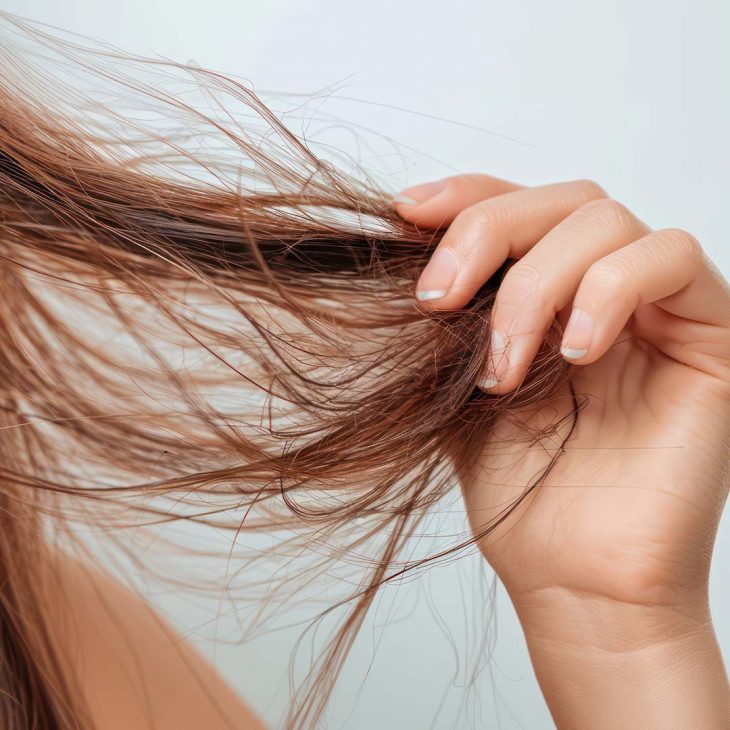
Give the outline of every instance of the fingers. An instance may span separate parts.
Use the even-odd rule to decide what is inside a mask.
[[[722,277],[707,260],[699,244],[693,236],[681,230],[668,229],[653,232],[597,261],[588,269],[577,291],[571,316],[564,335],[563,346],[572,360],[581,364],[594,362],[607,352],[638,307],[653,303],[664,311],[694,322],[697,326],[714,325],[725,337],[717,337],[717,343],[725,342],[724,358],[730,355],[730,289]],[[712,339],[706,327],[703,332],[704,339]],[[694,342],[684,342],[685,349],[692,349]]]
[[[519,258],[566,217],[589,201],[606,197],[605,191],[591,181],[576,181],[513,191],[475,203],[458,214],[437,247],[416,286],[416,297],[426,308],[444,310],[464,307],[491,275],[495,273],[507,258]]]
[[[649,228],[618,202],[605,198],[584,204],[552,229],[514,264],[505,275],[498,290],[491,316],[492,341],[484,373],[478,386],[498,392],[506,392],[516,387],[523,379],[557,313],[572,303],[583,278],[596,261],[616,251],[649,232]],[[572,355],[568,348],[564,353],[567,358]]]
[[[610,349],[639,306],[653,304],[667,312],[691,321],[695,328],[703,327],[701,347],[685,340],[675,344],[679,352],[670,352],[660,344],[659,348],[686,364],[699,367],[703,361],[702,352],[727,360],[730,356],[730,291],[722,276],[708,262],[696,240],[690,234],[673,229],[646,233],[637,240],[631,240],[635,233],[649,229],[613,200],[589,205],[557,228],[507,273],[498,293],[493,312],[493,341],[484,376],[478,384],[491,392],[507,392],[519,385],[536,353],[544,334],[558,311],[572,301],[572,310],[564,334],[561,350],[565,358],[582,366],[594,362]],[[551,250],[554,255],[561,237],[570,248],[570,227],[583,218],[575,230],[590,222],[591,211],[604,216],[593,219],[590,236],[585,240],[585,253],[571,253],[569,262],[548,261]],[[529,280],[534,292],[527,295],[527,307],[515,314],[519,299],[524,296],[524,280]],[[543,271],[541,277],[523,278],[518,267],[529,259],[529,272]],[[647,332],[647,339],[654,341],[661,333]],[[602,214],[601,209],[615,212],[613,216]],[[715,325],[714,332],[709,332],[706,325]],[[596,258],[586,266],[590,255]],[[670,327],[678,327],[676,318]]]
[[[399,213],[410,220],[436,227],[451,222],[418,282],[415,293],[424,308],[446,310],[463,307],[508,258],[516,259],[501,283],[492,312],[492,340],[480,387],[495,393],[507,393],[521,383],[557,313],[562,318],[573,304],[561,348],[565,359],[585,366],[604,356],[632,317],[632,333],[679,362],[725,377],[730,371],[730,286],[703,253],[697,241],[684,231],[672,229],[653,232],[621,204],[607,198],[605,190],[587,180],[527,189],[489,176],[469,175],[410,189],[411,202],[395,201]]]
[[[433,182],[429,182],[406,189],[394,197],[393,202],[398,213],[406,220],[420,226],[437,229],[449,225],[463,209],[482,200],[520,189],[522,186],[487,175],[479,174],[469,174],[446,178]]]

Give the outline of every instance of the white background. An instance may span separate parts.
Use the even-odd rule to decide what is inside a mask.
[[[263,0],[105,0],[0,0],[1,8],[114,43],[126,50],[186,61],[245,76],[258,88],[301,93],[332,91],[322,108],[327,113],[383,135],[380,146],[360,151],[361,162],[393,188],[457,171],[485,171],[529,184],[579,177],[592,177],[654,227],[681,226],[697,236],[726,275],[730,275],[727,222],[730,158],[730,4],[725,0],[472,0],[433,1]],[[372,627],[367,628],[335,697],[331,727],[362,728],[492,727],[541,729],[553,727],[530,668],[519,628],[503,594],[498,598],[497,642],[490,668],[480,682],[481,720],[457,715],[461,691],[452,686],[440,717],[435,710],[455,671],[454,653],[423,595],[430,595],[445,624],[458,636],[463,602],[474,604],[477,588],[467,581],[462,587],[472,598],[454,589],[454,566],[437,569],[430,580],[401,589],[408,617],[387,631],[375,653]],[[284,681],[289,649],[298,632],[289,629],[242,647],[219,646],[214,658],[219,669],[274,724],[286,700]],[[726,515],[720,534],[712,573],[712,604],[722,647],[730,655],[730,515]],[[178,595],[159,598],[161,606],[201,649],[213,657],[214,644],[194,627],[210,618],[210,607]]]

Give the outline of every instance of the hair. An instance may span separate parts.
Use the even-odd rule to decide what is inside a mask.
[[[5,14],[0,57],[0,482],[0,725],[11,730],[88,727],[83,704],[55,654],[39,598],[41,557],[79,524],[95,524],[116,535],[127,526],[176,520],[216,525],[238,535],[260,532],[285,535],[280,545],[306,547],[321,562],[352,559],[363,578],[338,604],[348,611],[293,697],[286,727],[316,726],[359,628],[380,587],[389,580],[474,545],[518,506],[523,494],[480,532],[425,558],[409,561],[401,552],[431,507],[454,490],[499,417],[543,400],[564,381],[566,370],[551,332],[520,388],[508,395],[489,395],[476,388],[489,340],[489,314],[504,266],[460,312],[424,312],[413,300],[414,283],[442,234],[406,223],[394,213],[388,192],[361,171],[347,173],[304,142],[241,81],[192,65],[136,57],[62,38]],[[30,38],[54,63],[33,64],[18,38]],[[77,81],[83,76],[104,89],[93,97]],[[185,101],[192,87],[206,103]]]

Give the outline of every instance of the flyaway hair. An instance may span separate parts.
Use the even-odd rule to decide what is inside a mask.
[[[113,532],[144,523],[186,520],[229,529],[232,541],[254,532],[283,534],[280,548],[292,556],[303,548],[321,564],[351,560],[360,568],[360,582],[348,591],[345,616],[293,696],[287,728],[316,727],[348,651],[381,585],[394,578],[472,546],[480,535],[463,538],[436,555],[409,561],[402,550],[432,506],[454,490],[498,418],[537,403],[564,382],[566,370],[551,333],[520,389],[506,396],[487,395],[476,388],[489,343],[489,314],[502,270],[458,313],[424,313],[413,300],[414,283],[441,235],[406,224],[393,211],[388,193],[361,171],[344,172],[297,136],[242,82],[195,66],[124,55],[113,49],[87,46],[4,14],[0,50],[0,725],[11,730],[86,728],[84,711],[46,636],[48,627],[35,599],[43,587],[35,566],[46,548],[85,523]],[[519,500],[505,506],[488,531],[516,507]]]

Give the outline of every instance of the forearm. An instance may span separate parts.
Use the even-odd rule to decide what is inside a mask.
[[[730,694],[727,677],[708,611],[701,605],[680,609],[614,604],[603,599],[562,595],[533,597],[516,603],[524,629],[536,674],[556,724],[560,730],[589,727],[593,730],[653,730],[685,730],[689,728],[720,730],[730,726]]]

